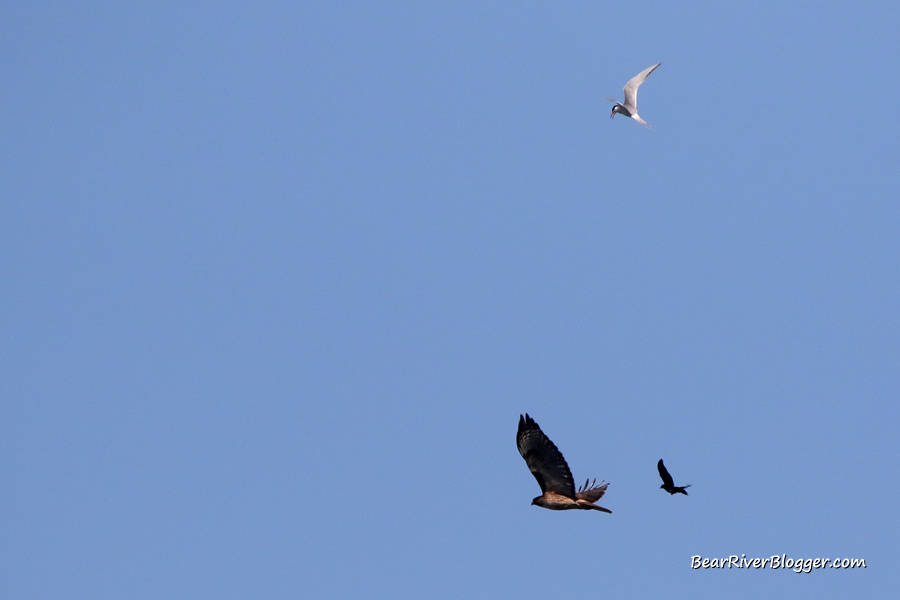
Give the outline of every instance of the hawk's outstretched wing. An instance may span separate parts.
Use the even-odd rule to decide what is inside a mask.
[[[593,503],[600,499],[604,494],[609,484],[604,482],[599,485],[596,485],[596,479],[593,482],[587,480],[584,486],[580,487],[576,495],[577,498],[586,500]]]
[[[672,477],[667,470],[663,462],[663,459],[660,459],[658,463],[658,468],[659,474],[663,481],[663,485],[667,488],[671,488],[674,487],[674,481]]]
[[[542,493],[549,491],[574,499],[577,497],[573,478],[570,470],[562,454],[550,439],[543,433],[538,425],[529,415],[520,416],[517,437],[517,443],[518,449],[540,486]]]

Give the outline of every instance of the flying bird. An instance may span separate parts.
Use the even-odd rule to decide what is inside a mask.
[[[562,454],[550,439],[543,433],[538,425],[529,415],[520,416],[516,441],[518,449],[541,488],[542,495],[533,499],[531,504],[554,510],[568,510],[573,509],[596,510],[612,514],[610,510],[595,504],[604,494],[609,484],[601,481],[600,485],[596,485],[596,478],[590,485],[588,481],[576,491],[571,472]]]
[[[661,458],[658,463],[658,468],[659,474],[663,481],[663,484],[659,487],[662,489],[673,495],[676,493],[680,493],[687,496],[686,488],[691,486],[690,484],[682,487],[676,487],[672,477],[667,470]]]
[[[647,68],[631,79],[626,83],[623,89],[625,99],[624,104],[620,103],[612,98],[607,98],[611,101],[615,103],[610,118],[614,118],[617,113],[620,113],[635,120],[640,123],[652,129],[652,127],[638,115],[637,108],[637,95],[638,89],[650,73],[656,69],[662,63],[657,64]]]

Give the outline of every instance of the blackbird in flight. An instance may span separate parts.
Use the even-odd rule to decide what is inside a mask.
[[[665,466],[661,458],[658,463],[658,468],[659,474],[663,481],[663,483],[660,487],[671,494],[680,493],[687,496],[686,488],[691,487],[690,484],[682,487],[675,486],[672,476],[670,475]]]

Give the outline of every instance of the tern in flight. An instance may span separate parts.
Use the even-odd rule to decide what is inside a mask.
[[[616,113],[620,113],[635,120],[640,123],[652,129],[652,127],[638,115],[637,108],[637,95],[638,89],[650,73],[654,71],[662,63],[657,63],[641,72],[626,83],[623,89],[625,99],[623,104],[612,98],[607,98],[616,104],[612,109],[611,119],[615,117]]]

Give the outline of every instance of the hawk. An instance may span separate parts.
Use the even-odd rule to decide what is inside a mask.
[[[687,496],[686,488],[691,487],[690,484],[682,487],[676,487],[674,484],[674,480],[667,470],[661,458],[658,463],[658,468],[659,474],[663,481],[663,483],[660,487],[671,494],[680,493]]]
[[[568,510],[573,509],[596,510],[612,514],[610,510],[595,504],[604,494],[609,484],[603,482],[596,486],[596,479],[591,483],[586,482],[582,487],[576,490],[571,472],[562,454],[554,444],[542,431],[536,422],[527,413],[520,417],[516,441],[518,449],[541,488],[542,495],[533,499],[531,504],[553,510]]]

